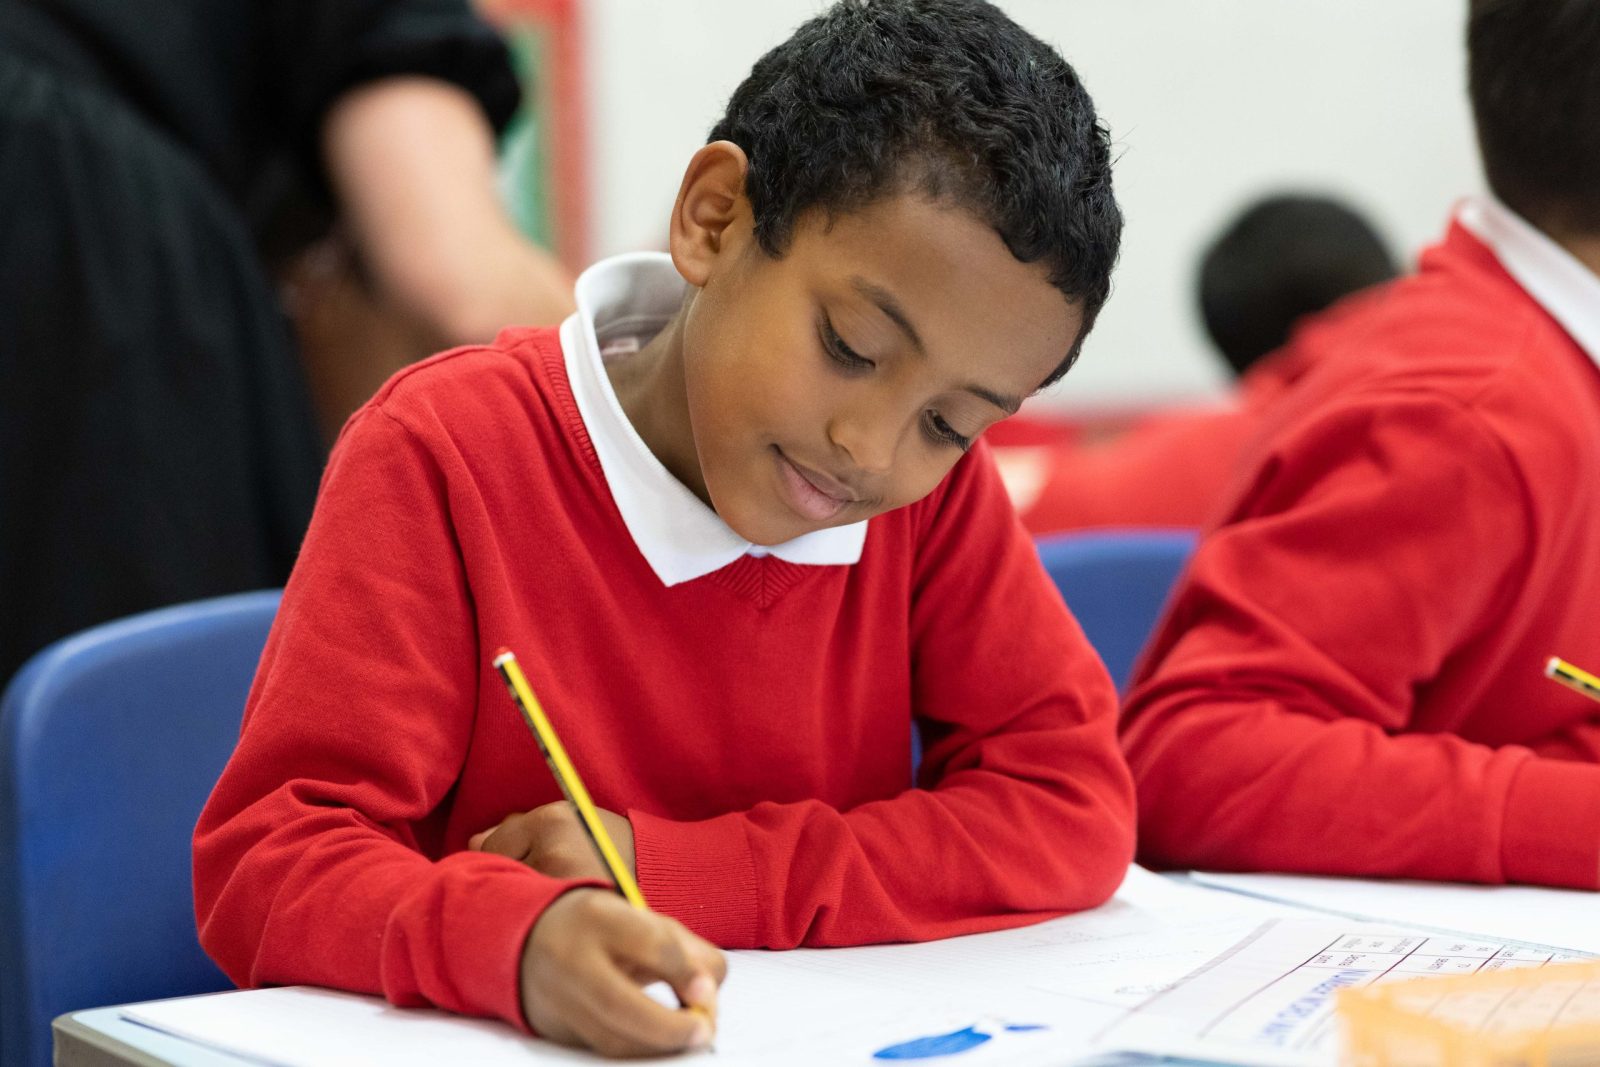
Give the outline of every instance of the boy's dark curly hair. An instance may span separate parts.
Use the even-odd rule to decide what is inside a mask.
[[[749,156],[747,187],[758,243],[772,256],[782,255],[797,218],[815,208],[834,214],[859,208],[887,194],[913,190],[969,209],[993,227],[1019,262],[1045,262],[1051,283],[1082,308],[1084,326],[1046,385],[1068,371],[1108,294],[1123,220],[1112,190],[1110,140],[1082,83],[1062,56],[983,0],[841,0],[760,59],[733,95],[709,139],[732,141]]]

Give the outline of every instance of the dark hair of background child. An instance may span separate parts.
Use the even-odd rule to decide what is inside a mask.
[[[1235,217],[1201,255],[1197,293],[1202,317],[1212,341],[1235,372],[1241,375],[1261,357],[1284,345],[1293,326],[1304,316],[1323,310],[1348,294],[1394,278],[1398,269],[1383,239],[1361,214],[1337,200],[1317,195],[1281,194],[1261,198]]]
[[[768,254],[781,256],[797,219],[815,208],[836,216],[891,194],[914,190],[970,211],[993,227],[1019,262],[1044,261],[1052,284],[1083,308],[1083,328],[1044,385],[1068,371],[1109,292],[1123,220],[1112,191],[1110,139],[1076,73],[1059,54],[990,4],[971,0],[844,0],[804,25],[760,60],[735,92],[709,140],[729,140],[743,149],[751,162],[745,190],[754,211],[756,237]]]

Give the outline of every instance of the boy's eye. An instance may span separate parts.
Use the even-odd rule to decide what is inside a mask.
[[[861,356],[852,350],[839,336],[825,315],[822,323],[823,347],[834,361],[847,369],[856,370],[870,369],[876,365],[872,361]]]
[[[937,411],[928,410],[926,424],[929,436],[937,444],[953,445],[964,451],[970,448],[972,439],[955,431]]]

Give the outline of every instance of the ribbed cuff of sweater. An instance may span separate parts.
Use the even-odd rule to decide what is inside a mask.
[[[1600,888],[1600,765],[1532,757],[1519,767],[1509,789],[1502,833],[1502,867],[1507,882],[1587,889]]]
[[[672,916],[698,935],[723,948],[758,948],[758,892],[754,859],[742,815],[736,813],[698,822],[675,822],[632,809],[627,813],[634,830],[635,856],[640,888],[653,910]]]

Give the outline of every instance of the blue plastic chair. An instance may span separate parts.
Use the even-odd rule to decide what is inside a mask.
[[[1036,544],[1044,566],[1107,667],[1121,694],[1127,689],[1136,662],[1164,608],[1170,592],[1197,544],[1196,530],[1140,529],[1067,533],[1038,539]]]
[[[61,1013],[111,1004],[232,988],[198,944],[192,898],[191,835],[203,805],[236,743],[246,696],[279,600],[277,590],[216,598],[153,611],[93,628],[58,642],[33,657],[11,681],[0,703],[0,1067],[45,1067],[52,1062],[51,1019]]]
[[[1125,693],[1137,658],[1160,616],[1169,593],[1198,541],[1197,531],[1186,529],[1129,529],[1058,534],[1037,538],[1035,544],[1046,570],[1104,662],[1120,693]],[[913,781],[922,756],[922,739],[914,728],[912,740]]]

